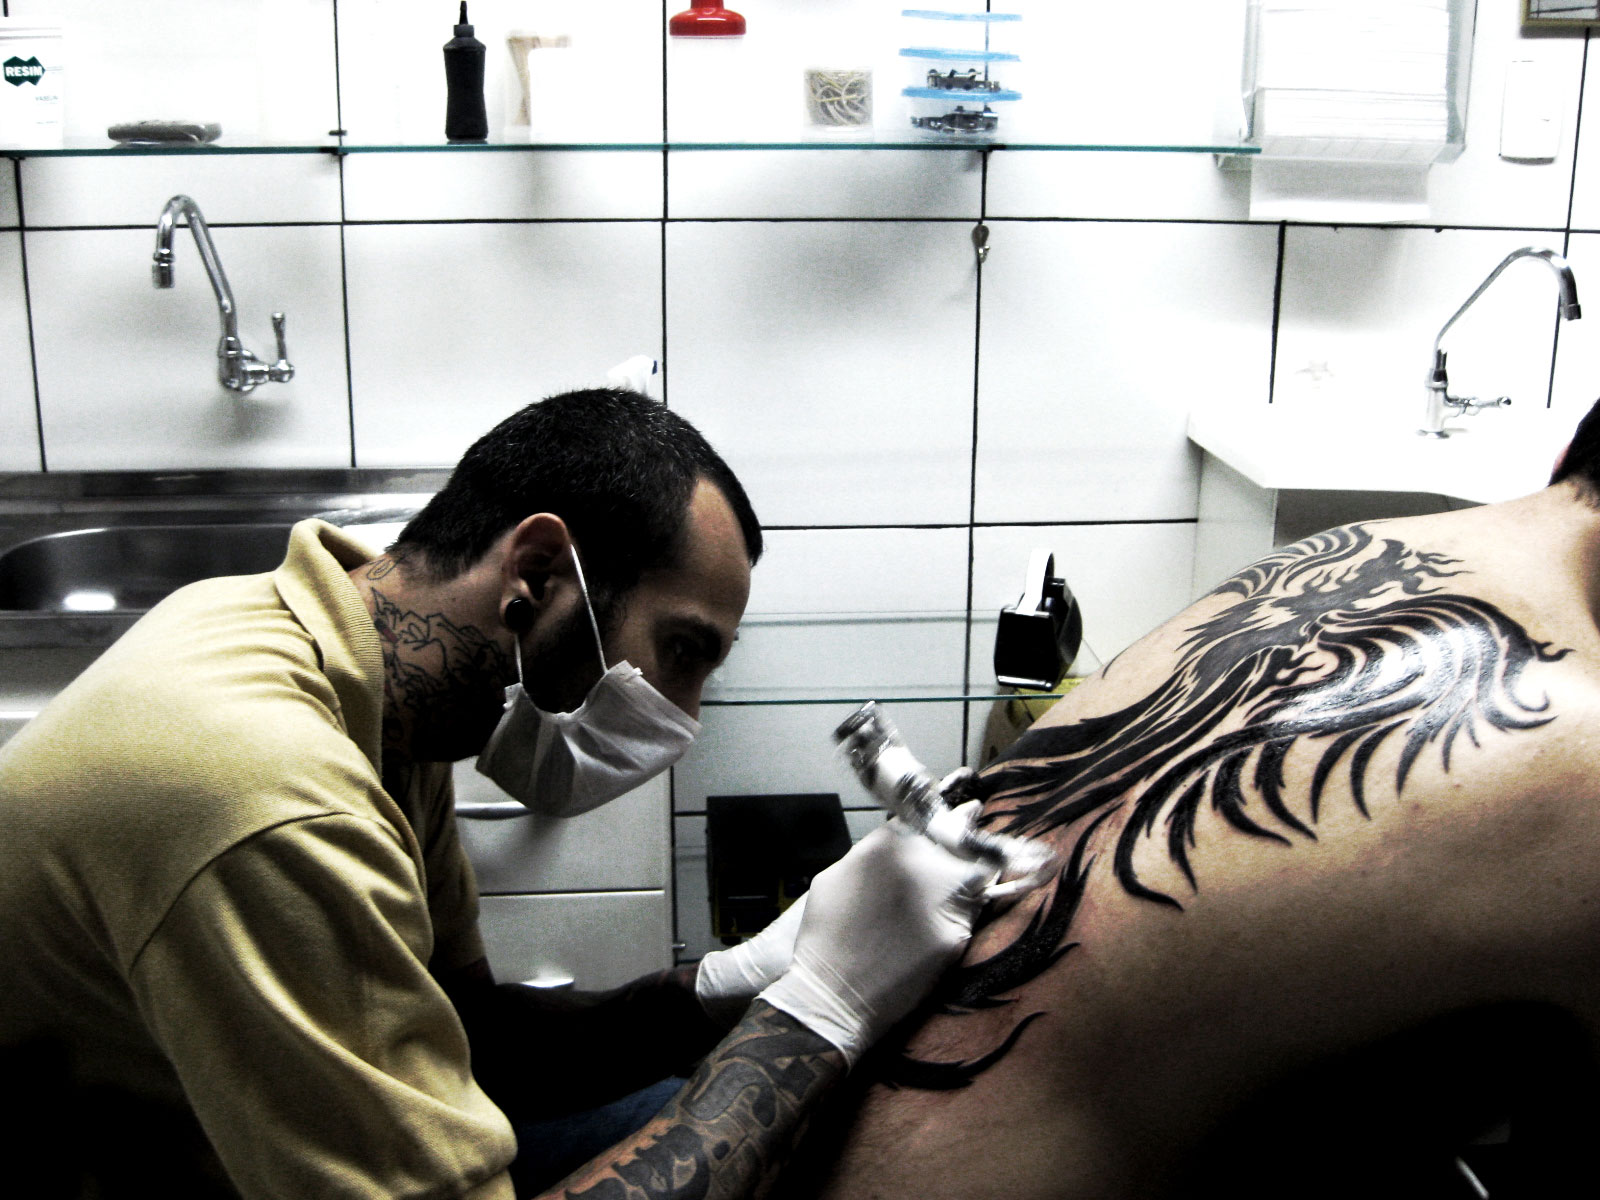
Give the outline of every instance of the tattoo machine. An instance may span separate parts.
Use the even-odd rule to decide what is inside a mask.
[[[868,702],[837,727],[833,736],[866,789],[876,801],[912,829],[959,857],[992,865],[1000,875],[985,891],[985,900],[998,900],[1018,896],[1038,887],[1056,875],[1058,860],[1053,850],[1033,840],[979,830],[974,826],[975,809],[970,816],[956,817],[954,805],[968,798],[967,789],[975,774],[970,768],[961,768],[939,782],[909,750],[894,726],[884,717],[875,702]]]

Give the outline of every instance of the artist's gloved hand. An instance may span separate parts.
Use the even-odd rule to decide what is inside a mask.
[[[875,1041],[920,1002],[965,946],[982,903],[982,890],[996,875],[990,866],[961,859],[922,836],[891,823],[859,842],[844,858],[816,876],[812,884],[789,971],[760,994],[762,998],[841,1048],[850,1066]]]
[[[701,959],[694,989],[701,1005],[712,1019],[729,1028],[738,1021],[754,997],[788,970],[807,898],[803,895],[754,937],[731,948],[710,952]]]

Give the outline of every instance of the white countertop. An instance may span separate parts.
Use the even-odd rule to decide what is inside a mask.
[[[1542,488],[1571,430],[1542,407],[1531,410],[1501,409],[1450,422],[1454,436],[1442,439],[1417,434],[1422,404],[1396,405],[1381,417],[1328,406],[1270,404],[1252,409],[1193,409],[1187,427],[1188,438],[1262,488],[1429,493],[1486,503],[1510,499]]]

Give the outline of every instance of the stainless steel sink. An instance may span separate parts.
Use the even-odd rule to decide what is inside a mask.
[[[207,577],[268,572],[281,563],[293,523],[313,515],[337,525],[364,528],[368,542],[384,544],[378,529],[395,530],[442,485],[448,473],[439,470],[321,469],[200,472],[0,474],[0,648],[107,646],[142,614],[177,588]]]
[[[26,541],[0,554],[0,611],[71,613],[143,612],[183,585],[214,576],[260,573],[274,569],[283,559],[291,524],[198,524],[194,525],[137,525],[94,528],[52,534]]]

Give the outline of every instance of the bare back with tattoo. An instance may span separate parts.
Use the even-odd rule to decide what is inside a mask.
[[[848,1120],[811,1144],[829,1179],[792,1178],[793,1190],[839,1196],[1149,1197],[1247,1189],[1264,1162],[1312,1164],[1403,1127],[1412,1143],[1465,1136],[1501,1097],[1472,1093],[1445,1063],[1551,1020],[1571,1027],[1572,1063],[1591,1054],[1600,1025],[1600,633],[1600,515],[1565,485],[1504,506],[1335,529],[1279,551],[1237,574],[1072,693],[981,778],[987,828],[1049,840],[1065,864],[1054,884],[984,920],[966,957],[903,1037],[858,1071]],[[1278,1177],[1265,1193],[1314,1194]]]

